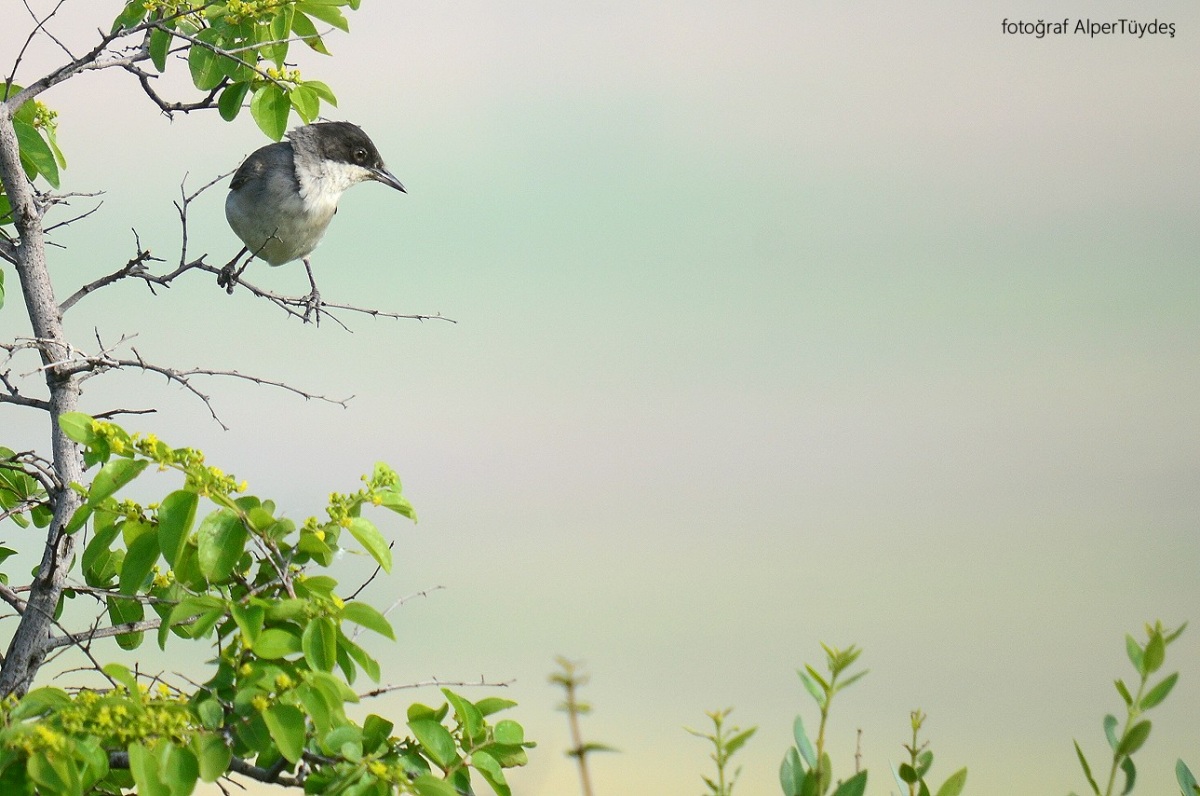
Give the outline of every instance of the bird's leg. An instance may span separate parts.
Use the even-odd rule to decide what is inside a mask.
[[[250,261],[253,257],[253,255],[248,256],[245,262],[239,270],[236,266],[241,257],[249,251],[247,247],[243,247],[232,260],[223,267],[219,273],[217,279],[218,286],[225,288],[228,294],[232,294],[235,286],[238,280]]]
[[[306,323],[310,316],[315,313],[315,321],[319,325],[320,306],[321,304],[320,294],[316,286],[309,259],[306,256],[303,261],[310,283],[311,291],[309,295],[305,297],[306,307],[303,319]]]

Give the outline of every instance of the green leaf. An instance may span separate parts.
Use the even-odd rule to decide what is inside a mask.
[[[280,68],[284,66],[289,47],[289,39],[294,16],[294,7],[288,5],[279,9],[271,20],[269,26],[270,46],[264,48],[264,57],[275,62],[276,66]]]
[[[85,549],[81,560],[85,581],[91,586],[101,588],[109,584],[112,577],[116,573],[115,560],[116,556],[110,548],[112,543],[121,532],[121,524],[114,524],[96,533]]]
[[[177,558],[185,545],[195,519],[198,503],[198,494],[188,490],[176,490],[163,499],[157,513],[159,544],[164,558],[170,566],[174,567]]]
[[[136,460],[119,458],[110,461],[101,468],[94,479],[88,490],[88,505],[94,508],[102,501],[112,495],[135,478],[145,469],[149,462],[145,460]]]
[[[1117,679],[1114,684],[1119,694],[1127,706],[1133,706],[1133,698],[1123,680]]]
[[[235,603],[230,606],[230,611],[239,629],[247,641],[247,646],[252,648],[255,640],[259,637],[264,625],[266,610],[262,605],[252,603],[248,604]]]
[[[752,727],[734,735],[726,741],[725,745],[726,755],[730,756],[740,749],[754,734],[758,728]]]
[[[905,783],[910,785],[917,783],[920,779],[920,777],[914,768],[909,763],[902,763],[899,767],[899,776]]]
[[[488,716],[493,714],[516,706],[517,702],[507,699],[496,697],[487,697],[475,703],[476,707],[483,716]]]
[[[1165,660],[1166,643],[1161,633],[1155,632],[1151,636],[1145,648],[1143,657],[1144,673],[1147,676],[1154,673],[1161,667]]]
[[[305,658],[309,665],[315,670],[327,672],[332,671],[336,662],[337,648],[337,635],[336,628],[332,620],[327,617],[318,617],[307,624],[303,633],[301,643]]]
[[[933,752],[927,750],[918,756],[917,774],[919,779],[923,779],[928,772],[933,762]]]
[[[1172,690],[1178,679],[1178,673],[1173,673],[1165,678],[1151,689],[1142,699],[1140,703],[1140,707],[1143,711],[1148,710],[1158,705],[1165,700]]]
[[[312,49],[321,54],[330,55],[312,20],[302,12],[298,11],[294,15],[292,26],[293,32],[299,37]]]
[[[331,88],[325,82],[313,80],[304,81],[305,86],[315,92],[320,99],[335,107],[337,106],[337,100]]]
[[[793,724],[793,736],[796,743],[796,747],[803,759],[809,769],[815,768],[817,764],[817,758],[814,750],[808,738],[803,725],[802,717],[797,715]]]
[[[453,737],[447,729],[440,722],[430,719],[409,720],[408,725],[413,732],[415,737],[431,760],[441,768],[446,769],[457,760],[456,747]]]
[[[1105,734],[1111,749],[1116,750],[1119,742],[1116,734],[1116,730],[1118,723],[1118,719],[1114,716],[1108,713],[1103,720],[1103,726]]]
[[[784,796],[799,796],[802,786],[804,775],[804,765],[797,750],[794,746],[788,748],[780,767],[779,775],[780,783]]]
[[[419,776],[412,782],[419,796],[461,796],[458,790],[452,785],[444,780],[440,780],[429,774],[424,774]]]
[[[1150,735],[1151,727],[1151,721],[1141,721],[1128,729],[1114,753],[1118,757],[1132,755],[1142,747]]]
[[[349,761],[354,762],[360,761],[363,754],[361,729],[352,725],[343,725],[335,728],[322,739],[323,747],[331,753],[340,755]]]
[[[390,573],[392,565],[392,555],[389,546],[374,524],[362,517],[353,517],[350,522],[349,529],[351,533],[376,561],[385,572]]]
[[[143,0],[130,0],[121,13],[114,21],[111,31],[113,34],[120,30],[133,28],[142,22],[147,12],[147,8]]]
[[[801,670],[796,670],[805,688],[817,703],[818,705],[824,707],[826,696],[825,692],[809,674]]]
[[[170,742],[165,742],[158,748],[159,768],[159,775],[167,786],[172,796],[190,796],[195,787],[199,773],[198,760],[189,748],[179,746]]]
[[[196,713],[200,720],[203,727],[212,730],[220,729],[224,721],[224,711],[220,703],[215,699],[204,699],[195,705]]]
[[[196,733],[192,739],[192,747],[199,764],[199,778],[205,782],[210,783],[217,781],[227,770],[232,759],[232,752],[219,735],[215,733]]]
[[[93,417],[80,412],[68,412],[59,416],[58,421],[61,429],[67,437],[80,444],[89,445],[95,440],[96,436],[92,429]]]
[[[197,536],[200,572],[211,582],[221,582],[228,579],[237,561],[243,554],[248,535],[239,517],[229,509],[218,509],[207,516],[202,522],[197,532]]]
[[[344,650],[352,660],[358,663],[373,681],[379,682],[381,675],[380,667],[377,661],[358,645],[348,639],[343,635],[339,634],[338,646],[340,651]]]
[[[511,796],[511,790],[506,780],[501,766],[497,759],[486,751],[481,750],[473,753],[471,759],[472,766],[481,774],[498,796]]]
[[[1086,778],[1094,794],[1099,796],[1100,790],[1094,778],[1090,767],[1077,741],[1074,744],[1077,755]]]
[[[51,757],[40,755],[33,755],[27,760],[26,769],[29,776],[39,787],[39,791],[48,795],[64,796],[78,792],[81,788],[79,774],[68,758],[58,755]]]
[[[154,564],[158,560],[160,553],[157,535],[151,531],[138,536],[129,547],[122,564],[119,583],[120,593],[132,595],[139,591],[149,575]]]
[[[506,719],[501,721],[496,724],[493,730],[493,736],[497,744],[513,746],[519,746],[525,744],[523,727],[518,722]]]
[[[17,721],[36,717],[49,712],[57,711],[70,705],[72,701],[65,692],[60,689],[52,687],[42,687],[29,692],[21,699],[16,707],[11,710],[10,715],[13,720]]]
[[[832,796],[862,796],[865,792],[867,781],[867,771],[861,771],[841,783],[834,792]]]
[[[252,116],[259,127],[267,136],[276,141],[280,140],[286,130],[287,121],[291,105],[284,91],[277,85],[273,83],[266,83],[256,90],[251,101],[250,107]]]
[[[967,778],[968,771],[965,766],[950,776],[937,791],[936,796],[959,796],[964,789]]]
[[[253,652],[263,659],[275,660],[301,651],[301,640],[291,632],[278,628],[266,628],[259,636],[253,646]]]
[[[342,620],[352,622],[382,635],[391,640],[395,640],[394,630],[383,614],[368,603],[359,600],[355,600],[345,604],[342,613]]]
[[[278,704],[268,707],[262,714],[269,733],[282,755],[290,762],[294,764],[300,760],[304,750],[306,733],[304,714],[296,707],[291,705]]]
[[[363,724],[363,739],[364,749],[369,753],[374,753],[384,745],[394,728],[394,723],[374,714],[369,714]]]
[[[1144,669],[1143,650],[1132,635],[1126,634],[1126,647],[1127,655],[1137,671],[1145,677],[1146,673]]]
[[[323,21],[343,31],[348,31],[348,23],[341,11],[336,6],[308,1],[303,1],[296,4],[297,10]]]
[[[140,743],[135,743],[129,746],[129,760],[130,772],[136,785],[139,796],[171,796],[170,790],[159,774],[159,767],[157,758],[144,746]]]
[[[316,93],[304,85],[296,85],[289,94],[289,101],[306,124],[312,123],[319,116],[319,99]]]
[[[188,52],[188,60],[193,83],[198,90],[207,91],[214,89],[226,78],[231,67],[237,65],[227,57],[219,54],[209,47],[198,43],[191,43]],[[194,34],[197,40],[213,47],[219,47],[223,44],[220,33],[214,28],[206,28]]]
[[[1190,796],[1197,791],[1198,784],[1195,777],[1182,759],[1178,759],[1175,770],[1178,783],[1184,796]]]
[[[1126,757],[1121,762],[1120,767],[1125,775],[1125,783],[1120,796],[1126,796],[1133,790],[1136,780],[1136,767],[1131,757]]]
[[[870,670],[863,670],[865,671],[858,672],[842,681],[838,682],[836,686],[835,692],[839,692],[843,690],[859,680],[868,674]]]
[[[247,82],[233,82],[224,88],[218,97],[218,109],[221,116],[225,121],[233,121],[239,114],[251,84]]]
[[[446,688],[441,689],[454,711],[455,717],[462,726],[466,742],[473,746],[482,740],[483,734],[484,720],[482,715],[472,703],[459,695]]]
[[[156,28],[150,31],[149,53],[153,64],[159,73],[164,73],[166,66],[166,60],[170,46],[173,37],[169,31],[162,28]]]
[[[109,596],[107,600],[109,617],[114,626],[143,621],[145,616],[143,604],[137,601]],[[130,633],[124,633],[116,636],[116,641],[121,648],[127,650],[134,650],[143,642],[144,632],[138,631]]]
[[[28,177],[32,180],[40,173],[52,187],[56,188],[60,186],[58,165],[52,150],[36,128],[31,124],[14,119],[13,124],[19,144],[21,162]]]

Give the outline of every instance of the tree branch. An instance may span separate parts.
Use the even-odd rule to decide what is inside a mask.
[[[482,674],[477,681],[452,681],[442,680],[436,677],[429,680],[405,684],[383,686],[358,694],[359,699],[371,698],[397,691],[428,687],[509,687],[515,680],[496,682],[487,681]]]
[[[44,645],[47,651],[52,650],[61,646],[86,644],[96,639],[131,633],[157,629],[162,623],[161,618],[157,618],[92,629],[78,633],[67,632],[62,635],[51,636],[45,640]],[[127,599],[130,595],[121,595]]]

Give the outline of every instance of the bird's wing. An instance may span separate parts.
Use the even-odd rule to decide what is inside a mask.
[[[292,170],[293,152],[292,145],[286,141],[261,147],[246,158],[233,175],[230,186],[231,190],[237,190],[251,180],[261,178],[270,166],[282,166],[289,172],[295,174]]]

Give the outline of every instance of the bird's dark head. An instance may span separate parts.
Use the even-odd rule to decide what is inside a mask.
[[[348,122],[322,122],[298,128],[289,133],[288,137],[296,148],[298,157],[308,155],[346,168],[348,174],[355,174],[359,180],[374,180],[404,192],[405,188],[395,176],[387,169],[377,148],[367,134],[358,126]]]

